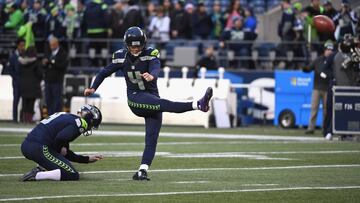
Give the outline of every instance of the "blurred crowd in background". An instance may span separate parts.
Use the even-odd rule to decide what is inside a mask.
[[[114,51],[123,47],[121,40],[125,31],[132,26],[139,26],[145,30],[149,39],[153,41],[156,48],[167,50],[181,44],[176,44],[176,40],[202,40],[194,45],[198,47],[199,55],[207,55],[206,47],[216,51],[216,55],[223,58],[229,58],[227,53],[230,49],[234,55],[230,58],[240,59],[225,63],[219,60],[221,66],[238,69],[256,69],[257,64],[253,62],[252,52],[255,41],[259,33],[257,16],[276,5],[280,5],[282,9],[282,16],[278,25],[278,35],[282,41],[274,48],[277,57],[289,58],[289,49],[292,58],[298,58],[304,63],[310,56],[310,50],[322,53],[323,42],[329,40],[338,41],[347,33],[360,33],[359,14],[354,11],[347,0],[343,0],[340,8],[335,8],[330,1],[311,0],[310,5],[302,5],[302,3],[288,0],[279,1],[273,0],[220,0],[211,1],[207,0],[142,0],[54,0],[0,0],[1,13],[0,18],[0,34],[15,34],[26,41],[26,47],[35,46],[38,53],[44,53],[49,49],[46,41],[52,37],[56,37],[68,53],[71,47],[75,47],[77,52],[82,52],[94,48],[90,55],[110,55]],[[318,33],[311,22],[313,17],[321,14],[330,17],[337,27],[335,34],[323,33]],[[79,66],[104,66],[108,61],[93,57],[89,64],[73,64]],[[288,63],[286,68],[299,68],[293,63]],[[89,39],[85,47],[81,39]],[[208,40],[213,43],[207,43],[203,41]]]

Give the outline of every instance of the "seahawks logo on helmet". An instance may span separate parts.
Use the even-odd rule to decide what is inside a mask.
[[[84,105],[79,109],[77,113],[81,117],[80,122],[81,124],[80,133],[85,134],[83,135],[88,136],[92,134],[92,129],[98,129],[99,125],[100,125],[102,120],[102,116],[101,112],[96,106],[92,105]]]

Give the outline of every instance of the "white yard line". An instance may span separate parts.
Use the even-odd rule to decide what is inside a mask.
[[[274,155],[281,154],[279,155],[292,154],[337,154],[360,153],[360,150],[353,150],[343,151],[337,150],[339,151],[288,151],[280,152],[282,151],[276,152],[229,152],[207,153],[182,153],[160,152],[156,152],[156,156],[171,158],[244,158],[260,160],[295,160],[290,158],[274,157],[269,157],[265,155]],[[101,154],[105,157],[137,157],[142,155],[144,151],[77,151],[77,153],[85,155],[97,154]],[[15,159],[23,159],[23,156],[5,156],[0,158],[0,160]]]
[[[212,181],[175,181],[177,182],[173,182],[171,183],[182,184],[200,184],[209,183]]]
[[[360,164],[352,164],[350,165],[308,165],[290,166],[286,166],[264,167],[254,167],[232,168],[201,168],[169,169],[158,169],[150,170],[150,172],[186,172],[207,171],[227,171],[248,170],[278,170],[299,169],[304,169],[325,168],[355,168],[360,167]],[[119,173],[132,173],[135,171],[133,170],[112,170],[110,171],[90,171],[80,172],[80,174],[100,174]],[[24,174],[0,174],[0,178],[1,177],[20,176]]]
[[[127,179],[103,179],[106,181],[131,181],[133,180],[129,178]]]
[[[202,133],[178,133],[162,132],[159,136],[165,137],[188,138],[203,138],[226,139],[242,139],[265,140],[285,140],[308,141],[324,141],[324,139],[319,137],[314,137],[292,136],[269,135],[253,135],[247,134],[249,135],[241,134],[224,134]],[[138,136],[143,137],[145,132],[139,131],[94,131],[93,134],[103,136]],[[7,132],[26,133],[30,131],[30,128],[0,128],[0,132]]]
[[[280,184],[241,184],[241,186],[275,186]]]
[[[302,144],[307,143],[311,144],[315,142],[311,141],[219,141],[209,142],[203,141],[205,142],[159,142],[158,145],[168,146],[177,145],[229,145],[248,144]],[[110,143],[71,143],[71,146],[144,146],[144,143],[138,142],[115,142]],[[0,144],[0,147],[20,147],[21,144]]]
[[[15,198],[6,198],[0,199],[0,201],[16,201],[35,200],[52,199],[75,198],[80,198],[103,197],[124,197],[147,196],[161,196],[180,195],[203,194],[226,193],[233,193],[256,192],[261,192],[284,191],[307,190],[332,190],[355,189],[360,189],[360,186],[326,186],[324,187],[296,187],[274,188],[252,189],[227,190],[220,190],[198,191],[192,191],[170,192],[148,193],[130,193],[108,194],[100,194],[68,195],[46,196],[23,197]]]

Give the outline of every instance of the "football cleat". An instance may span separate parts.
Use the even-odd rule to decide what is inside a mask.
[[[325,138],[326,140],[330,140],[331,142],[332,138],[332,134],[331,133],[327,133],[326,137]]]
[[[204,112],[207,112],[210,108],[209,104],[210,102],[211,97],[212,99],[213,93],[213,89],[210,87],[208,87],[206,91],[204,96],[199,100],[198,101],[197,103],[198,109]]]
[[[22,176],[21,181],[34,181],[36,180],[35,177],[37,173],[43,171],[40,167],[36,167],[34,168],[29,172],[23,175],[23,178]]]
[[[133,180],[141,180],[139,181],[145,180],[149,181],[150,179],[148,178],[146,170],[142,169],[138,171],[133,175]]]

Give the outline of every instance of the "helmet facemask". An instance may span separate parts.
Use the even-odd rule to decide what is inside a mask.
[[[137,57],[141,54],[145,47],[147,39],[145,33],[138,27],[130,27],[126,32],[124,36],[124,39],[125,45],[129,53],[133,56]],[[136,51],[136,53],[133,52]]]
[[[94,129],[98,129],[102,119],[102,116],[100,111],[96,106],[90,105],[85,105],[77,112],[81,119],[81,123],[84,128],[84,131],[81,133],[85,136],[89,136],[92,134],[92,130]],[[83,122],[86,122],[84,125]]]

